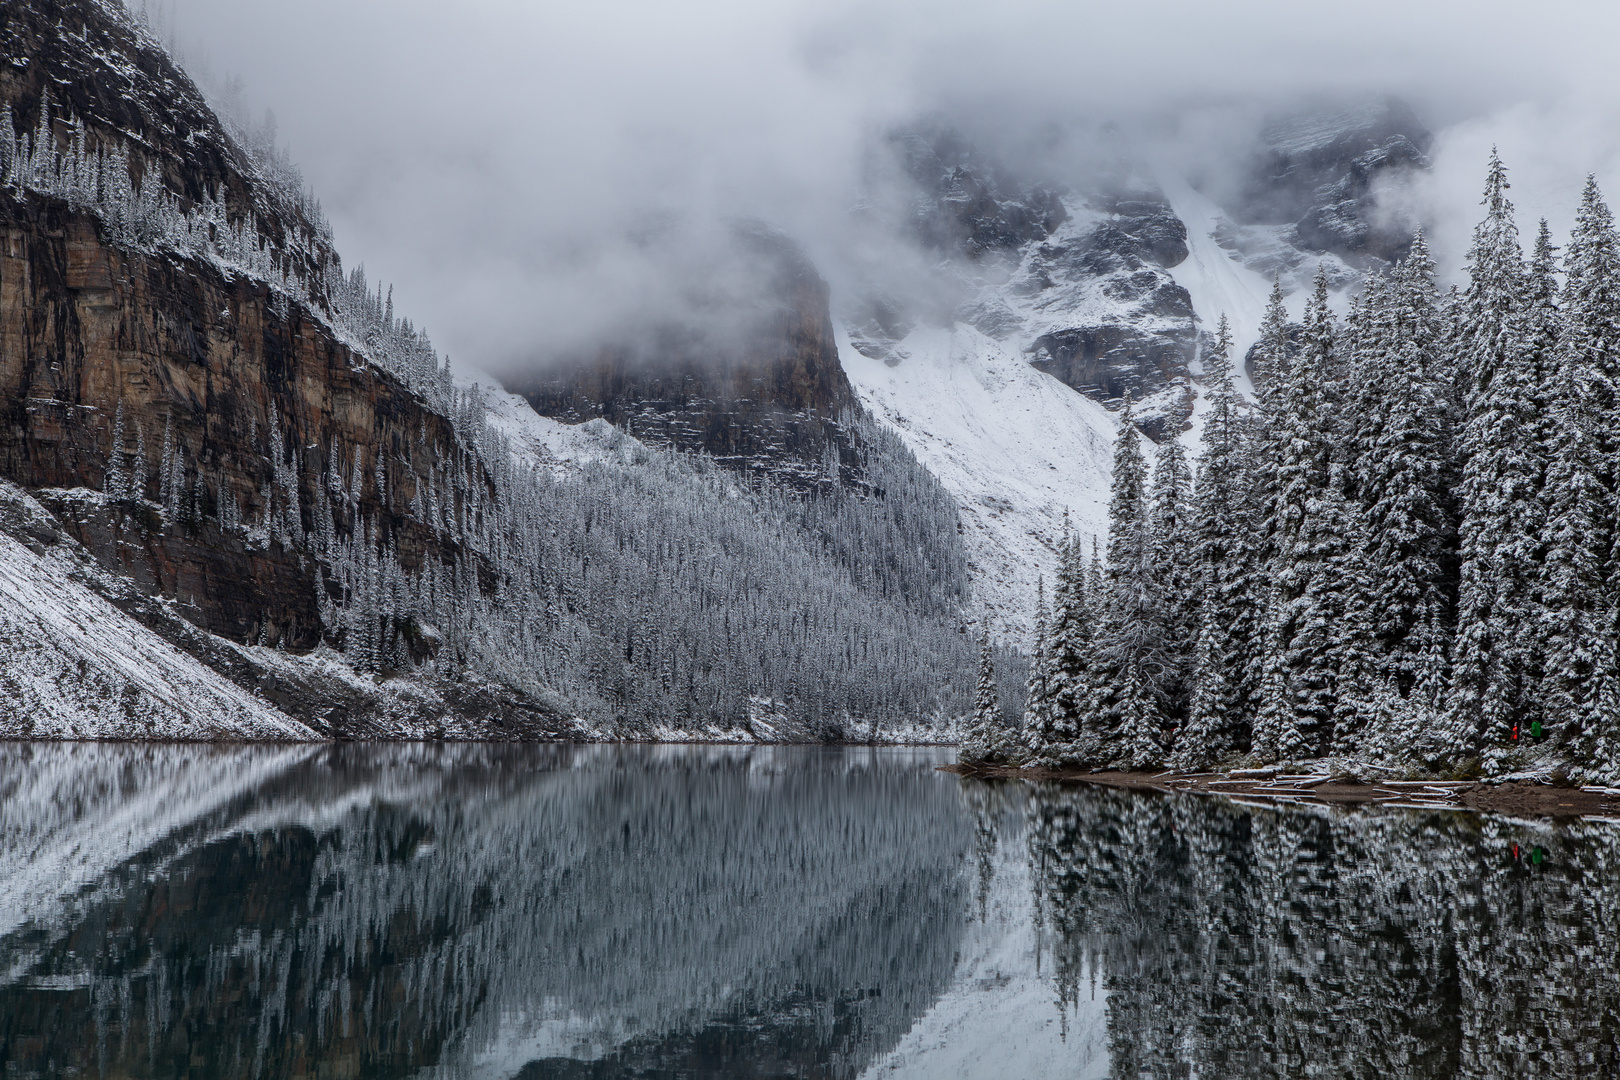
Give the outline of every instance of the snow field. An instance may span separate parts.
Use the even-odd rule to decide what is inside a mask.
[[[841,364],[868,411],[897,432],[915,456],[959,502],[978,608],[990,619],[995,634],[1023,644],[1033,610],[1037,574],[1053,575],[1065,511],[1080,537],[1105,539],[1112,452],[1117,423],[1106,409],[1035,368],[1011,345],[996,341],[970,326],[914,329],[896,348],[909,354],[896,368],[856,352],[843,329],[838,336]]]
[[[0,533],[0,738],[310,739],[312,731],[169,644],[75,579],[82,572],[66,539],[36,552],[11,536]],[[8,484],[2,494],[10,502],[22,501],[43,516],[43,508]]]

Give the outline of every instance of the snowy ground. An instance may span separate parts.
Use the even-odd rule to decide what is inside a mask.
[[[921,463],[936,475],[960,505],[977,600],[1000,633],[1023,645],[1033,611],[1036,575],[1045,574],[1050,584],[1065,511],[1080,537],[1105,539],[1112,450],[1118,423],[1106,409],[1031,366],[1016,349],[961,324],[953,330],[921,327],[896,346],[908,355],[894,368],[855,351],[844,332],[839,334],[840,360],[868,411],[894,429]]]
[[[48,512],[18,487],[0,484],[0,508],[12,530],[0,533],[0,738],[203,738],[309,739],[311,730],[172,646],[92,590],[85,581],[104,574],[85,551],[57,530]]]

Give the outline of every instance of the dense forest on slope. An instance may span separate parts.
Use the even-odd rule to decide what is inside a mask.
[[[1204,426],[1195,475],[1178,443],[1161,444],[1150,472],[1137,429],[1124,423],[1116,447],[1109,534],[1103,555],[1070,540],[1049,611],[1040,610],[1024,734],[1013,737],[987,711],[968,748],[969,757],[1144,769],[1337,758],[1369,769],[1507,773],[1535,766],[1596,783],[1620,780],[1620,556],[1615,545],[1620,489],[1620,240],[1594,180],[1588,183],[1561,259],[1544,220],[1528,260],[1520,248],[1504,166],[1493,155],[1464,288],[1441,294],[1421,235],[1403,262],[1370,280],[1341,322],[1320,274],[1301,325],[1289,325],[1278,288],[1256,354],[1258,400],[1251,406],[1235,394],[1224,324],[1209,364],[1214,406]]]
[[[408,727],[382,703],[362,717],[311,692],[276,700],[319,733],[356,735],[455,730],[457,708],[507,717],[483,734],[651,734],[660,729],[723,731],[765,720],[762,737],[873,736],[896,724],[944,721],[966,709],[971,644],[959,628],[967,573],[952,501],[901,445],[855,410],[828,421],[838,431],[827,480],[787,495],[746,478],[716,476],[699,458],[644,454],[609,470],[522,459],[488,422],[478,389],[458,384],[423,332],[395,313],[390,293],[340,264],[318,204],[273,146],[241,147],[154,40],[116,6],[34,0],[6,13],[7,54],[35,58],[26,78],[0,79],[0,226],[8,235],[2,375],[18,424],[4,455],[9,476],[41,497],[79,543],[214,635],[241,644],[247,670],[229,673],[258,687],[264,664],[297,683],[298,666],[253,656],[254,647],[330,657],[370,679],[406,677],[442,694],[441,706],[415,707]],[[80,734],[112,733],[117,717],[85,716]],[[61,85],[79,86],[65,103],[50,96]],[[190,134],[171,129],[180,102]]]

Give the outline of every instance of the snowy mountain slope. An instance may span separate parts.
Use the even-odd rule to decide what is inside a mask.
[[[989,337],[969,325],[951,329],[919,328],[896,345],[906,356],[896,367],[861,354],[840,334],[840,361],[868,411],[898,432],[910,450],[958,500],[975,586],[975,599],[996,630],[1022,644],[1033,612],[1036,575],[1052,576],[1065,511],[1079,536],[1105,538],[1113,440],[1118,424],[1106,409],[1030,365],[1016,347]]]
[[[1106,287],[1107,278],[1049,273],[1050,250],[1043,257],[1031,243],[1006,283],[986,285],[974,310],[977,325],[963,320],[949,329],[922,326],[879,350],[840,334],[840,360],[867,408],[902,435],[908,446],[958,500],[973,568],[976,601],[999,632],[1021,641],[1034,611],[1036,575],[1051,577],[1065,509],[1080,536],[1105,538],[1116,414],[1030,363],[1028,347],[1068,326],[1134,319],[1145,335],[1170,333],[1176,320],[1147,307],[1133,317]],[[1201,345],[1225,314],[1234,337],[1232,354],[1240,393],[1253,397],[1242,359],[1257,340],[1273,281],[1231,239],[1241,229],[1251,239],[1256,226],[1237,226],[1223,209],[1172,170],[1160,170],[1155,179],[1175,218],[1185,224],[1187,257],[1162,273],[1188,294]],[[1293,315],[1299,315],[1308,281],[1319,263],[1327,264],[1340,303],[1361,277],[1334,254],[1304,254],[1289,246],[1289,262],[1279,270]],[[1175,380],[1158,391],[1146,406],[1168,414],[1191,388],[1190,424],[1177,437],[1196,453],[1206,397],[1195,362],[1188,387]],[[1043,242],[1049,249],[1080,245],[1106,219],[1075,201],[1066,220]],[[1043,288],[1028,287],[1036,277],[1047,283]]]
[[[48,912],[61,912],[57,900],[87,889],[81,904],[119,884],[107,880],[112,871],[143,851],[152,850],[199,821],[215,818],[234,800],[267,784],[319,751],[312,745],[219,748],[169,745],[147,747],[132,757],[129,748],[79,744],[0,744],[0,850],[0,939]],[[104,764],[109,754],[118,754],[121,765],[112,784]],[[170,856],[194,845],[175,847]],[[0,983],[10,974],[0,970]]]
[[[645,459],[649,451],[645,444],[600,418],[577,424],[568,424],[540,414],[520,395],[504,391],[491,382],[479,382],[473,385],[482,400],[488,424],[507,439],[516,459],[525,465],[565,470],[571,466],[595,462],[611,464],[632,464]]]
[[[83,549],[60,533],[47,510],[17,487],[0,485],[0,510],[10,528],[0,534],[0,738],[62,738],[309,739],[314,732],[165,641],[92,590],[85,579],[102,573]]]
[[[1188,258],[1168,272],[1190,295],[1202,329],[1213,332],[1222,314],[1227,317],[1234,340],[1234,357],[1241,357],[1257,339],[1271,288],[1269,279],[1242,263],[1216,240],[1217,232],[1229,224],[1227,217],[1214,202],[1188,184],[1182,176],[1168,171],[1159,174],[1159,183],[1177,216],[1187,225]]]
[[[1110,1075],[1107,993],[1103,990],[1078,1002],[1065,1028],[1050,975],[1041,975],[1039,956],[1042,931],[1035,926],[1028,857],[1022,843],[1005,835],[993,861],[994,875],[984,907],[984,915],[970,924],[960,947],[960,959],[950,987],[885,1056],[872,1063],[862,1075],[863,1080],[966,1080],[989,1076],[1019,1077],[1023,1080],[1102,1080]]]

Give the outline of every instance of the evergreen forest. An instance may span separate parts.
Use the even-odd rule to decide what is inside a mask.
[[[1250,362],[1254,400],[1238,394],[1225,318],[1204,361],[1210,404],[1195,462],[1173,438],[1149,453],[1127,410],[1117,438],[1106,544],[1066,538],[1049,598],[1042,582],[1022,727],[1006,723],[982,692],[963,752],[965,760],[1061,767],[1188,770],[1334,759],[1375,774],[1505,775],[1539,766],[1589,783],[1620,781],[1620,526],[1620,240],[1595,180],[1587,180],[1572,233],[1560,251],[1543,219],[1527,256],[1520,241],[1505,166],[1493,151],[1464,285],[1443,292],[1421,232],[1402,261],[1370,277],[1342,319],[1332,310],[1327,280],[1319,273],[1300,322],[1290,322],[1277,286]]]

